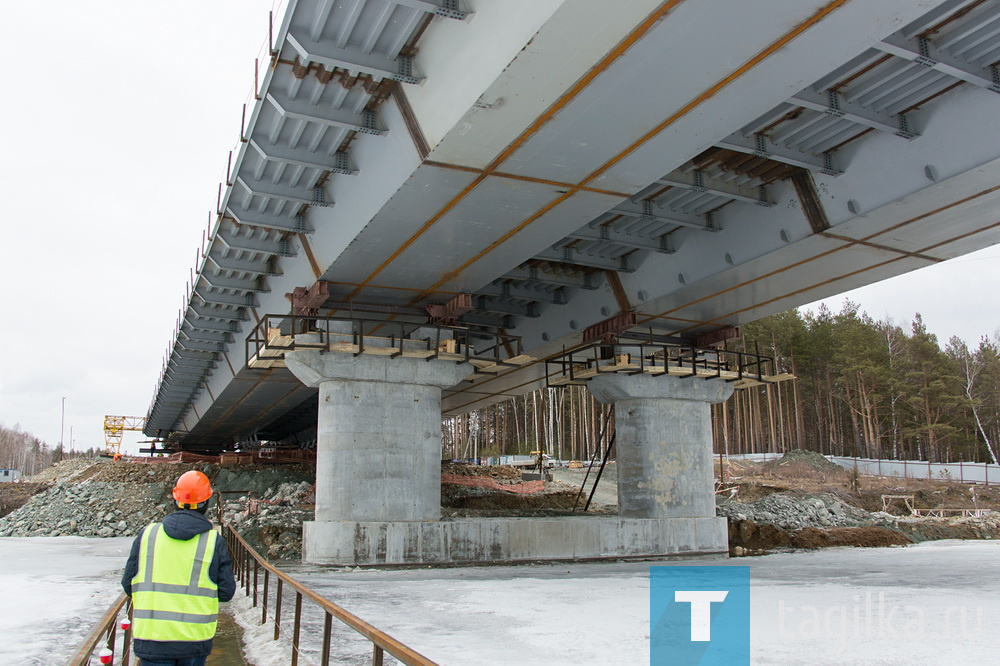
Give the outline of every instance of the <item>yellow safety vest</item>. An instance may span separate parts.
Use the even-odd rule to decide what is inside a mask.
[[[218,586],[209,578],[209,570],[214,554],[218,534],[212,529],[189,540],[177,540],[168,536],[159,522],[144,529],[141,539],[137,574],[132,578],[133,624],[133,637],[137,639],[159,641],[205,641],[215,636],[218,610]]]

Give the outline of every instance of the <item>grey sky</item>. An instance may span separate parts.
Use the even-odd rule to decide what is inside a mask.
[[[65,441],[69,442],[71,425],[77,449],[103,445],[102,423],[104,414],[146,415],[209,212],[215,207],[217,185],[224,176],[227,155],[238,139],[242,105],[252,90],[254,58],[262,52],[272,0],[175,0],[168,3],[55,1],[7,3],[4,8],[8,58],[0,74],[6,102],[0,106],[4,158],[0,170],[4,198],[1,306],[5,316],[0,332],[0,424],[20,426],[54,446],[60,439],[60,403],[66,397]],[[997,328],[995,285],[1000,284],[1000,249],[992,248],[972,259],[962,259],[852,295],[871,315],[908,322],[919,309],[931,330],[944,340],[957,333],[971,342]],[[835,311],[843,298],[829,299]]]

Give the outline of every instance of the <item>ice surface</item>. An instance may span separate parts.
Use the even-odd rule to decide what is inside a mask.
[[[1000,541],[945,541],[891,549],[842,548],[689,564],[750,566],[752,577],[752,664],[993,664],[1000,642],[994,629],[1000,621]],[[353,613],[441,664],[635,664],[648,662],[648,563],[626,563],[390,570],[337,570],[306,566],[288,567],[290,573]],[[0,579],[6,603],[0,614],[0,652],[12,663],[39,664],[63,663],[96,617],[118,594],[117,578],[126,557],[129,539],[46,538],[0,539]],[[244,628],[248,655],[257,666],[283,666],[290,662],[290,634],[294,596],[285,592],[281,641],[272,642],[273,624],[259,627],[260,611],[239,595],[231,606]],[[334,620],[334,663],[370,663],[370,643]],[[318,664],[324,616],[306,600],[300,664]]]
[[[0,652],[6,663],[37,665],[63,664],[77,648],[85,635],[121,592],[119,581],[132,542],[131,538],[40,537],[26,538],[0,538],[0,594]]]

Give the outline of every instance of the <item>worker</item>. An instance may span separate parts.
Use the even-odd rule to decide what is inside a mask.
[[[235,593],[236,585],[226,541],[220,538],[205,515],[212,492],[210,481],[201,471],[188,471],[179,477],[173,490],[177,510],[163,519],[144,528],[134,540],[122,579],[123,589],[133,599],[133,650],[143,666],[203,666],[212,649],[212,640],[216,631],[219,602],[229,601]]]

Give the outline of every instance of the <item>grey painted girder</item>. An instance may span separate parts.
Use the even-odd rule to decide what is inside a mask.
[[[634,249],[647,250],[661,253],[670,254],[674,252],[666,233],[657,237],[646,238],[616,230],[608,226],[597,226],[595,227],[585,227],[569,235],[567,239],[583,240],[603,244],[620,246]]]
[[[229,332],[212,331],[192,328],[187,329],[182,327],[178,334],[189,340],[197,340],[211,342],[223,342],[228,343],[233,340],[233,335]]]
[[[327,42],[318,42],[301,32],[290,30],[287,35],[286,42],[304,63],[317,63],[328,69],[340,68],[372,75],[377,81],[385,78],[405,83],[418,84],[425,79],[415,71],[411,56],[400,56],[393,58],[371,52],[365,53],[361,47],[349,43],[341,48],[334,47]]]
[[[770,199],[765,186],[761,185],[755,188],[747,185],[736,184],[712,177],[699,170],[688,172],[677,170],[661,179],[657,180],[656,184],[688,189],[706,193],[732,200],[747,202],[766,207],[774,206],[775,202]]]
[[[635,268],[632,263],[629,255],[625,255],[618,259],[607,259],[583,253],[571,247],[563,247],[559,249],[547,249],[535,255],[534,259],[575,265],[627,273],[634,272]]]
[[[195,361],[207,360],[208,361],[217,361],[220,355],[213,350],[175,350],[175,356],[179,359],[183,359]]]
[[[170,360],[170,366],[181,368],[194,368],[215,369],[218,367],[218,363],[209,357],[201,358],[193,358],[178,356]]]
[[[241,259],[229,256],[221,256],[217,253],[212,252],[208,255],[208,259],[220,269],[258,275],[276,276],[282,274],[280,271],[270,266],[270,262],[266,260],[260,261]]]
[[[523,317],[536,318],[540,316],[540,312],[537,301],[522,303],[504,301],[497,298],[482,296],[475,296],[473,299],[473,310],[497,313],[504,315],[513,315]]]
[[[600,285],[601,279],[592,273],[576,276],[566,276],[544,271],[535,266],[516,268],[504,274],[501,279],[507,279],[526,282],[530,284],[534,283],[562,287],[571,287],[589,290],[596,290]]]
[[[564,289],[560,288],[552,290],[528,288],[502,281],[497,281],[492,284],[476,290],[473,295],[481,296],[505,297],[542,302],[553,304],[565,304],[567,300],[567,295]]]
[[[203,379],[198,378],[170,377],[165,375],[161,383],[170,388],[175,389],[192,388],[200,385],[203,381]]]
[[[995,65],[988,68],[980,67],[945,53],[927,40],[917,39],[908,40],[894,35],[876,44],[875,48],[887,53],[950,76],[1000,94],[1000,79]]]
[[[454,19],[463,20],[473,13],[468,11],[461,9],[459,0],[392,0],[395,4]]]
[[[294,233],[313,233],[313,229],[306,224],[305,217],[300,215],[293,217],[281,216],[265,213],[253,212],[241,207],[231,206],[226,207],[226,214],[241,225],[255,227],[286,231]]]
[[[914,37],[923,32],[928,28],[939,23],[944,19],[954,14],[965,7],[974,4],[978,4],[981,0],[946,0],[920,17],[920,19],[906,26],[901,32],[906,38]]]
[[[823,95],[807,88],[791,98],[790,102],[799,106],[881,131],[890,133],[910,141],[920,135],[910,127],[909,119],[903,114],[891,114],[867,108],[846,99],[838,91],[828,90]]]
[[[249,318],[243,310],[234,310],[213,308],[207,305],[197,303],[193,301],[189,304],[189,309],[197,316],[205,320],[214,319],[228,321],[245,321]]]
[[[221,274],[212,275],[209,271],[202,271],[201,278],[205,283],[212,287],[219,289],[227,289],[235,291],[261,293],[269,293],[270,289],[263,280],[258,277],[249,276],[241,278],[225,276]]]
[[[499,313],[493,313],[485,312],[476,314],[468,313],[461,316],[459,320],[464,324],[469,324],[490,327],[498,327],[504,329],[511,329],[516,328],[518,322],[518,318],[512,315],[507,315]]]
[[[636,204],[630,203],[623,203],[611,209],[608,213],[644,220],[652,221],[697,229],[712,232],[721,231],[718,227],[714,226],[710,218],[686,214],[668,210],[666,214],[657,212],[664,209],[657,206],[651,201],[645,200]]]
[[[276,145],[261,146],[256,140],[250,139],[249,144],[263,160],[276,162],[344,175],[355,175],[358,170],[351,167],[347,152],[337,152],[332,156],[307,150],[290,148]]]
[[[297,188],[281,185],[267,184],[260,182],[249,183],[241,177],[237,177],[236,182],[252,195],[273,199],[278,199],[296,204],[325,207],[332,206],[332,202],[326,201],[326,195],[322,187]]]
[[[386,135],[387,130],[379,128],[375,112],[368,110],[364,110],[359,113],[333,108],[329,106],[313,105],[306,102],[284,98],[280,98],[274,93],[270,92],[265,96],[282,118],[308,121],[346,129],[372,135]]]
[[[181,337],[178,337],[176,344],[184,350],[192,351],[220,352],[224,351],[225,345],[221,343],[213,342],[205,342],[185,339]]]
[[[234,307],[255,307],[256,301],[253,293],[235,294],[227,294],[206,290],[199,288],[194,292],[198,298],[207,304],[226,305]]]
[[[292,257],[296,254],[289,243],[283,238],[272,238],[255,236],[247,233],[242,233],[237,229],[230,229],[220,228],[216,236],[228,249],[256,252],[285,257]],[[252,232],[253,228],[245,230]]]
[[[765,136],[759,134],[750,138],[737,134],[733,134],[723,140],[715,143],[717,147],[747,154],[799,167],[833,176],[839,175],[844,172],[837,168],[831,155],[827,154],[819,157],[775,144]]]
[[[981,46],[991,51],[996,49],[996,38],[1000,33],[1000,5],[994,2],[981,13],[977,15],[975,20],[969,22],[961,28],[949,31],[946,36],[934,38],[939,48],[956,57],[968,60],[977,60],[983,53]]]
[[[198,369],[192,368],[176,368],[168,367],[164,372],[164,377],[178,378],[181,379],[189,378],[200,379],[205,377],[210,370],[206,367]]]

